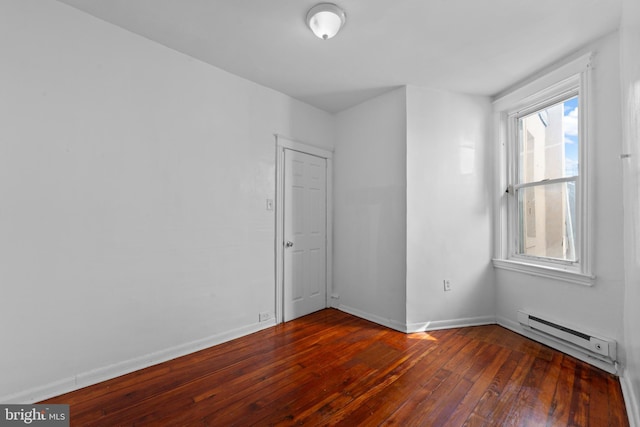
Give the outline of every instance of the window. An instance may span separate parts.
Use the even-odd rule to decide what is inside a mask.
[[[572,92],[558,102],[554,100],[552,104],[515,114],[511,119],[516,130],[515,138],[509,143],[514,145],[514,165],[516,172],[511,188],[515,206],[514,218],[516,231],[515,255],[525,257],[533,257],[566,262],[577,262],[575,225],[576,219],[576,184],[579,179],[579,162],[578,155],[580,148],[578,95]]]
[[[584,284],[591,284],[589,240],[590,230],[587,123],[588,97],[588,76],[591,58],[590,54],[494,102],[501,129],[500,153],[502,160],[499,183],[502,190],[497,206],[500,220],[497,253],[494,266]]]

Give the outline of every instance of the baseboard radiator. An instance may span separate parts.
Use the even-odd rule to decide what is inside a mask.
[[[547,319],[535,314],[520,310],[518,313],[518,321],[529,330],[569,345],[591,356],[609,363],[616,363],[616,341],[611,339],[593,336],[593,335],[564,326],[553,320]]]

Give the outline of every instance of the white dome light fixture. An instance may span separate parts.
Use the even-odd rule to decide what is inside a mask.
[[[346,20],[346,16],[344,11],[336,5],[331,3],[320,3],[309,10],[306,21],[308,26],[317,37],[326,40],[335,36],[344,25]]]

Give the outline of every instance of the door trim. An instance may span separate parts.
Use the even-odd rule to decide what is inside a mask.
[[[304,143],[279,134],[275,134],[276,144],[276,171],[275,236],[275,317],[276,323],[283,323],[284,319],[283,301],[284,295],[284,199],[284,156],[285,150],[292,150],[322,158],[326,160],[326,269],[326,296],[325,307],[330,307],[329,303],[333,289],[332,278],[332,204],[333,196],[332,187],[333,151],[328,149]]]

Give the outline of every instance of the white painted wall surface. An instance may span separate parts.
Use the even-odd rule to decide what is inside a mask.
[[[626,362],[622,383],[629,414],[632,425],[640,426],[640,217],[640,55],[640,3],[635,0],[624,0],[620,36],[621,49],[622,111],[623,137],[622,154],[632,154],[628,159],[622,160],[624,188],[624,226],[625,260],[624,334],[626,353]]]
[[[520,273],[496,269],[497,316],[500,323],[517,329],[517,309],[527,309],[544,314],[603,336],[613,338],[622,343],[622,321],[624,286],[623,274],[622,179],[619,155],[621,138],[620,123],[620,92],[618,36],[614,34],[602,39],[576,53],[576,57],[588,51],[595,51],[592,91],[593,126],[590,138],[594,155],[589,165],[594,175],[594,232],[593,239],[595,284],[591,287],[532,276]]]
[[[492,254],[492,220],[491,216],[492,168],[492,153],[490,141],[491,109],[490,99],[408,86],[407,96],[407,327],[412,331],[479,323],[492,323],[495,318]],[[444,279],[451,280],[451,291],[444,292]]]
[[[0,401],[29,401],[168,357],[270,325],[258,323],[258,312],[274,311],[274,211],[266,211],[266,200],[275,198],[275,132],[330,149],[334,138],[332,116],[278,93],[229,74],[51,0],[5,0],[0,3],[0,218]]]
[[[402,331],[405,324],[406,210],[406,142],[405,89],[401,88],[386,93],[336,115],[336,143],[334,165],[334,292],[339,295],[339,305],[341,309]]]

